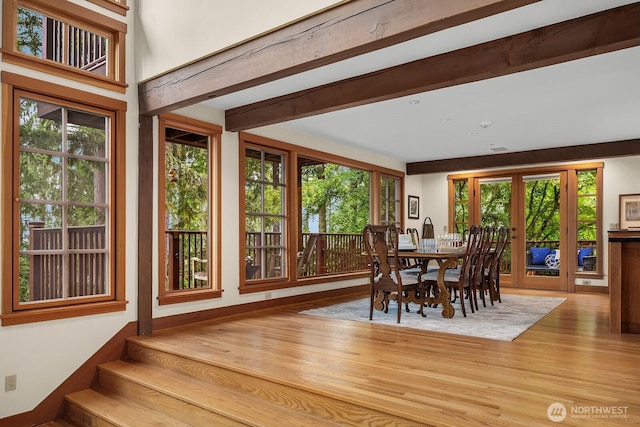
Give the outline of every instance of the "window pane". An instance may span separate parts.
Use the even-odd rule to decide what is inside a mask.
[[[578,220],[596,220],[597,205],[597,201],[595,197],[578,197]]]
[[[56,62],[103,76],[107,76],[108,39],[103,36],[82,28],[65,23],[56,19],[25,8],[18,7],[17,44],[16,48],[20,52]]]
[[[32,200],[53,201],[62,199],[62,160],[60,156],[55,156],[29,152],[22,152],[20,156],[20,199]]]
[[[284,181],[282,174],[282,164],[283,160],[282,155],[278,155],[270,153],[265,154],[264,175],[264,182],[279,184],[277,183],[283,183]]]
[[[53,205],[20,203],[20,250],[25,250],[32,249],[36,250],[43,249],[62,249],[62,242],[60,230],[62,225],[62,207]]]
[[[245,152],[245,175],[247,180],[255,181],[259,181],[262,179],[261,164],[261,152],[256,150],[251,149],[247,148]]]
[[[62,150],[62,116],[63,112],[62,108],[54,104],[24,98],[20,98],[20,146],[24,148],[30,148],[42,150],[47,150],[59,152]]]
[[[256,215],[246,215],[245,222],[245,229],[247,233],[260,233],[262,229],[262,216]],[[256,243],[252,243],[252,245],[254,244]]]
[[[69,117],[67,143],[67,151],[72,154],[76,155],[106,158],[106,131],[107,119],[103,116],[88,113],[74,110],[69,110]]]
[[[299,180],[302,184],[301,201],[302,229],[299,230],[297,251],[301,254],[298,271],[299,277],[310,277],[320,275],[336,274],[363,270],[360,256],[358,260],[348,255],[349,250],[353,253],[358,253],[362,243],[362,229],[370,220],[370,172],[317,159],[299,157]],[[381,182],[381,193],[387,194],[386,182]],[[380,209],[388,209],[387,203],[381,203]]]
[[[90,203],[104,203],[106,199],[107,186],[106,179],[105,162],[88,161],[80,159],[68,158],[67,188],[68,188],[68,201]]]
[[[245,206],[246,212],[254,213],[261,212],[262,202],[262,190],[261,192],[263,186],[259,183],[251,182],[247,182],[245,185]]]
[[[283,202],[284,198],[284,187],[278,186],[273,186],[269,185],[265,187],[265,213],[270,214],[278,214],[282,215],[284,212]]]
[[[68,210],[68,225],[73,227],[78,226],[100,226],[104,227],[106,223],[106,211],[104,208],[100,208],[83,206],[70,206]]]

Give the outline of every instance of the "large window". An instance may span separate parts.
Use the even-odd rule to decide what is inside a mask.
[[[400,196],[402,193],[400,185],[400,179],[395,177],[381,176],[380,179],[380,222],[385,225],[389,224],[393,224],[399,227],[401,226],[401,204]]]
[[[580,275],[597,274],[602,272],[601,263],[597,262],[599,253],[601,228],[601,204],[599,201],[602,183],[601,172],[598,168],[579,170],[576,171],[577,192],[576,197],[576,220],[575,225],[578,256],[578,271]]]
[[[287,186],[285,171],[287,166],[287,157],[285,153],[256,146],[248,146],[245,150],[244,162],[245,166],[244,204],[245,208],[245,272],[247,280],[271,279],[284,277],[287,272],[287,249],[286,232],[287,224],[286,220]]]
[[[367,223],[393,223],[402,226],[401,205],[404,174],[358,161],[241,132],[240,143],[241,170],[240,221],[240,285],[241,293],[323,282],[365,275],[362,239],[362,230]]]
[[[3,60],[9,62],[121,92],[126,89],[124,62],[126,24],[112,19],[64,0],[3,0]],[[112,1],[104,5],[116,5]],[[119,10],[127,6],[118,5]]]
[[[171,114],[159,116],[159,163],[161,172],[159,176],[159,217],[160,265],[159,301],[160,305],[220,296],[219,237],[218,199],[219,195],[219,158],[221,127],[207,123]]]
[[[297,268],[298,277],[308,277],[346,273],[362,270],[363,266],[360,254],[364,249],[362,245],[362,230],[370,220],[370,172],[365,170],[315,158],[298,156],[298,180],[301,184],[300,199],[300,208],[302,223],[302,233],[299,232]]]
[[[3,73],[3,89],[9,93],[11,101],[3,105],[3,112],[9,120],[5,135],[7,150],[3,155],[5,253],[11,254],[11,261],[4,264],[3,291],[3,325],[96,312],[107,309],[106,302],[124,301],[124,288],[121,282],[122,271],[116,268],[124,258],[113,250],[123,235],[124,223],[122,200],[124,192],[122,175],[116,169],[116,159],[123,160],[123,153],[118,149],[119,135],[123,135],[125,104],[73,90]],[[28,89],[45,87],[47,94]],[[117,303],[109,309],[123,309]]]

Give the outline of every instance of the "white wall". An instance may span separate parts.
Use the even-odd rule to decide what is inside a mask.
[[[127,242],[121,249],[126,251],[127,263],[125,269],[126,295],[129,302],[126,311],[102,315],[97,315],[20,325],[0,327],[0,384],[4,383],[5,376],[17,374],[17,390],[8,392],[0,385],[0,419],[31,410],[38,404],[124,326],[137,318],[137,204],[138,126],[137,91],[133,65],[127,67],[127,80],[129,87],[125,94],[116,93],[0,62],[0,70],[22,75],[122,100],[128,102],[126,142],[127,157],[126,172],[126,189],[117,189],[126,192]],[[131,9],[127,18],[105,10],[84,0],[73,1],[86,8],[98,11],[118,20],[126,22],[128,26],[127,45],[127,64],[134,64],[134,22],[135,2],[129,1]],[[11,255],[3,252],[0,256],[7,257]],[[5,231],[0,229],[0,239]],[[4,134],[0,128],[0,139]]]
[[[138,31],[136,35],[136,48],[137,54],[136,71],[140,82],[177,67],[261,34],[333,5],[344,2],[333,0],[270,0],[266,1],[250,0],[137,0],[137,7],[139,12]]]

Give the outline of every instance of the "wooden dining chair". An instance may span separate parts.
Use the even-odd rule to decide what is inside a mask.
[[[485,270],[483,287],[485,292],[490,292],[491,288],[495,289],[497,300],[501,304],[500,287],[500,273],[502,257],[508,243],[509,235],[509,231],[508,227],[502,226],[496,231],[496,235],[494,251],[490,255],[491,259],[489,265]],[[493,300],[490,295],[491,304],[493,305]]]
[[[478,307],[477,296],[479,293],[484,307],[486,307],[485,292],[484,293],[485,275],[485,271],[489,268],[491,260],[491,254],[494,243],[495,231],[493,226],[488,225],[482,228],[480,243],[477,249],[476,253],[473,257],[472,264],[471,296],[473,297],[473,303],[477,311]]]
[[[403,270],[398,254],[398,238],[399,230],[393,225],[376,225],[368,224],[363,229],[363,238],[370,270],[370,306],[369,319],[372,320],[373,316],[374,305],[378,299],[381,300],[382,308],[387,314],[391,295],[396,295],[398,305],[397,316],[397,322],[400,323],[402,311],[402,301],[405,300],[406,311],[409,312],[409,306],[408,299],[410,292],[420,292],[421,300],[419,312],[423,314],[422,308],[424,304],[424,292],[421,292],[419,274],[416,269]]]
[[[446,270],[444,276],[445,285],[453,296],[457,292],[459,296],[463,316],[466,317],[465,296],[469,299],[471,309],[474,313],[473,299],[472,294],[473,260],[481,244],[482,228],[478,225],[472,225],[468,233],[466,249],[460,265],[455,269]],[[432,287],[437,287],[438,270],[426,273],[421,276],[421,285],[423,288]]]

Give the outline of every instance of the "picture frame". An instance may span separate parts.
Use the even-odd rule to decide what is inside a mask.
[[[408,198],[408,218],[411,219],[418,219],[420,218],[419,211],[419,197],[417,196],[413,196],[409,195]]]
[[[619,197],[619,226],[621,230],[627,230],[631,229],[640,230],[640,194],[621,194]]]

